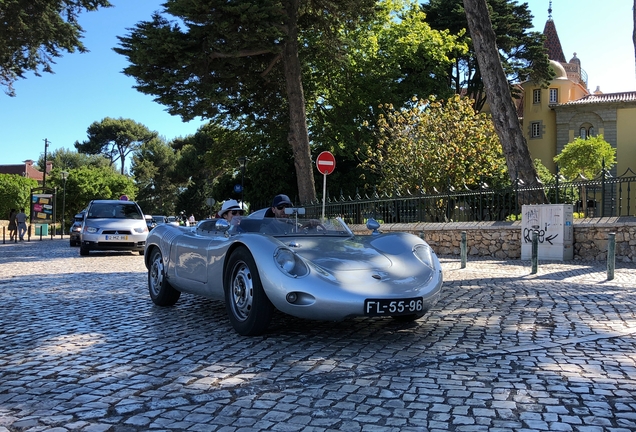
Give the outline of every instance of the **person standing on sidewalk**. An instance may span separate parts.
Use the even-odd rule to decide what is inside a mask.
[[[26,233],[27,229],[27,223],[26,225],[27,218],[26,214],[24,212],[24,208],[22,208],[19,213],[15,216],[15,219],[17,223],[18,232],[20,241],[24,241],[24,234]]]
[[[9,216],[9,222],[8,229],[10,236],[10,241],[17,241],[17,228],[16,217],[17,211],[13,207],[10,211]]]

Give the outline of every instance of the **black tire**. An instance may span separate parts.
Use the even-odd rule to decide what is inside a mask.
[[[138,251],[139,255],[142,255],[143,257],[144,253],[144,250],[140,250],[142,251]]]
[[[149,294],[154,304],[161,306],[171,306],[175,304],[180,297],[181,293],[172,287],[167,280],[164,267],[163,258],[161,252],[158,248],[154,248],[151,253],[150,265],[148,269],[148,284]]]
[[[87,247],[82,244],[80,244],[80,256],[88,256],[89,254],[89,248]]]
[[[225,300],[227,312],[231,323],[238,334],[245,336],[254,336],[263,334],[267,329],[273,315],[274,307],[264,292],[255,262],[250,252],[244,246],[233,251],[229,259],[224,278]]]

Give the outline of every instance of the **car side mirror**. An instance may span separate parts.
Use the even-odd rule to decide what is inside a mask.
[[[369,220],[368,218],[366,225],[367,229],[371,230],[373,235],[377,235],[381,233],[377,230],[380,228],[380,224],[375,219],[371,218]]]

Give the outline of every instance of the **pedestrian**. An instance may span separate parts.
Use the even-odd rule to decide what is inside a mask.
[[[19,213],[17,213],[15,217],[20,241],[24,241],[24,234],[25,234],[27,230],[27,226],[26,221],[27,221],[27,217],[24,211],[24,208],[22,208]]]
[[[10,236],[10,241],[17,241],[17,230],[16,215],[17,213],[15,208],[11,208],[9,214],[9,222],[8,229]]]
[[[272,204],[272,206],[268,209],[264,215],[264,217],[287,218],[289,217],[285,212],[285,208],[293,207],[292,203],[288,196],[283,194],[279,194],[274,197]]]
[[[196,221],[196,220],[193,214],[191,214],[189,218],[189,220],[190,226],[194,226],[194,225]]]

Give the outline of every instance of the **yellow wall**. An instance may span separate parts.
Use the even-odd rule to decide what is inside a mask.
[[[622,175],[629,168],[636,173],[636,120],[636,108],[626,108],[617,110],[617,175]]]

